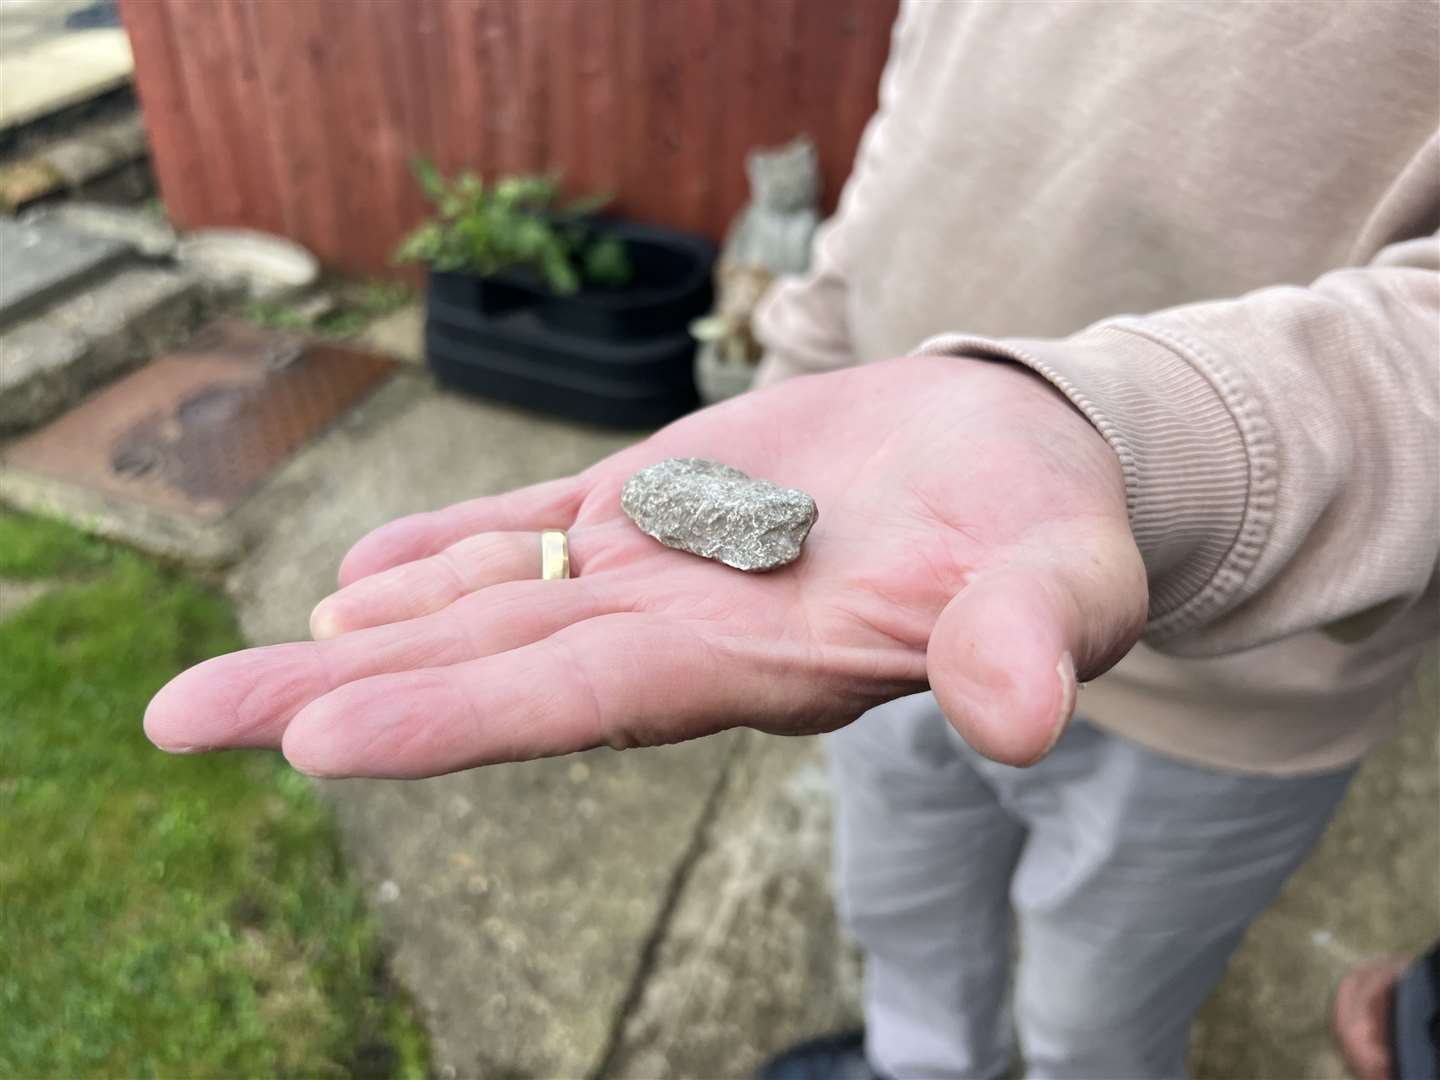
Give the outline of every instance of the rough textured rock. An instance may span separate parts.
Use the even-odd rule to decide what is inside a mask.
[[[818,515],[814,500],[804,492],[752,478],[738,469],[704,458],[674,458],[647,467],[630,478],[622,493],[622,507],[641,530],[666,545],[746,571],[770,570],[794,561]]]

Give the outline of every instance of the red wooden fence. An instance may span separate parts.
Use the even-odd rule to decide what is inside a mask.
[[[407,169],[413,155],[432,157],[446,170],[466,166],[488,174],[561,169],[571,190],[612,192],[618,210],[640,218],[719,236],[747,193],[742,157],[751,146],[777,144],[804,130],[816,140],[830,202],[847,174],[860,131],[872,110],[897,0],[122,0],[156,172],[167,208],[179,226],[240,225],[278,232],[304,243],[329,264],[352,271],[383,272],[394,242],[426,212]]]

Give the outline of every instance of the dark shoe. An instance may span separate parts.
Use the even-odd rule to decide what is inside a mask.
[[[757,1071],[754,1080],[885,1080],[869,1065],[864,1052],[864,1034],[861,1029],[821,1037],[800,1044],[774,1057]]]

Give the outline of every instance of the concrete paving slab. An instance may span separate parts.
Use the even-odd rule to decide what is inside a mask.
[[[26,223],[46,223],[71,231],[122,242],[142,256],[150,258],[164,258],[173,254],[178,238],[174,229],[161,213],[139,207],[113,206],[99,203],[68,201],[35,209],[27,213],[22,220]]]
[[[412,364],[424,365],[424,303],[416,300],[376,320],[357,337],[356,344],[360,347],[371,349]]]
[[[860,968],[857,953],[841,938],[833,911],[829,876],[830,798],[822,743],[817,739],[787,739],[745,731],[715,811],[704,829],[703,846],[665,929],[641,994],[601,1075],[607,1079],[648,1080],[659,1077],[743,1077],[774,1052],[803,1039],[859,1023]]]
[[[0,278],[0,327],[8,324],[65,295],[72,294],[89,281],[130,254],[129,246],[114,239],[70,230],[45,222],[17,222],[0,217],[0,263],[4,264]]]
[[[599,751],[564,759],[494,767],[424,782],[329,782],[323,787],[335,805],[352,864],[367,885],[391,953],[392,970],[414,995],[432,1036],[432,1051],[440,1075],[466,1077],[584,1077],[593,1075],[609,1046],[674,880],[726,762],[726,739],[669,748],[627,752]]]
[[[7,58],[42,42],[63,36],[68,33],[66,21],[72,14],[90,6],[92,0],[0,0],[0,58]]]
[[[26,37],[16,34],[14,42],[4,48],[5,77],[0,80],[0,131],[23,124],[129,84],[134,65],[128,37],[122,28],[104,28],[77,31],[39,32]],[[10,23],[23,8],[13,2],[0,9],[0,24]]]
[[[138,364],[192,329],[204,308],[198,282],[188,274],[158,267],[125,267],[106,280],[58,302],[0,332],[0,432],[17,431],[39,425],[107,379]],[[117,241],[98,241],[111,250],[116,245],[123,254],[128,249]]]

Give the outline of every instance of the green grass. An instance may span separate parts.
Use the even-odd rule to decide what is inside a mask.
[[[191,758],[164,756],[144,739],[140,722],[147,699],[178,669],[241,644],[229,606],[214,593],[129,551],[91,540],[58,526],[0,512],[0,576],[67,576],[63,584],[0,624],[0,1076],[423,1076],[427,1070],[426,1042],[407,1004],[386,982],[375,930],[341,861],[333,820],[308,783],[270,755],[247,753]]]
[[[95,569],[109,562],[114,552],[110,545],[64,525],[40,519],[29,518],[0,511],[0,577],[26,580]]]
[[[301,332],[329,338],[346,338],[356,335],[377,319],[397,309],[409,301],[413,294],[410,288],[402,283],[373,280],[335,282],[330,290],[335,300],[334,307],[314,319],[304,313],[304,299],[257,300],[245,305],[244,314],[249,320],[273,329]]]

